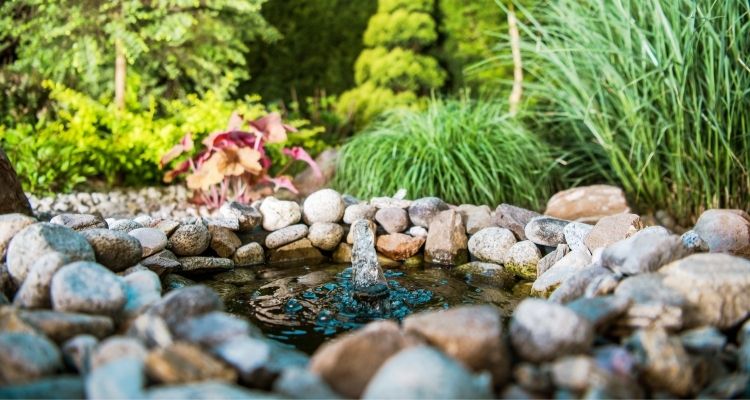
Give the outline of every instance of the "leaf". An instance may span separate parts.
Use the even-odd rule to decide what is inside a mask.
[[[279,176],[274,178],[269,178],[267,177],[262,180],[262,182],[268,182],[273,183],[275,192],[282,188],[284,188],[296,194],[299,193],[295,186],[293,184],[289,176]]]
[[[285,148],[282,150],[284,154],[292,157],[293,159],[303,161],[307,163],[319,179],[323,179],[324,177],[318,165],[312,158],[303,148],[299,147],[293,147],[291,148]]]
[[[160,167],[162,168],[168,163],[180,155],[185,152],[191,151],[193,148],[193,141],[190,133],[187,133],[180,141],[179,143],[174,146],[161,158],[160,163]]]
[[[242,127],[244,120],[243,116],[237,112],[233,112],[230,117],[227,128],[227,131],[237,131],[242,129]]]
[[[289,131],[293,132],[297,129],[288,125],[282,123],[281,115],[277,112],[272,112],[261,118],[250,122],[251,127],[252,127],[263,133],[268,143],[278,143],[285,142],[287,138],[286,132]]]
[[[172,182],[175,177],[179,175],[188,171],[190,167],[190,161],[186,160],[170,171],[166,173],[163,180],[166,184]]]

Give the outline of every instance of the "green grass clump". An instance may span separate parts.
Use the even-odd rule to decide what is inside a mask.
[[[341,148],[335,183],[338,189],[363,198],[393,194],[400,188],[407,189],[409,198],[437,196],[451,203],[487,204],[493,207],[502,201],[536,208],[548,197],[550,184],[549,170],[552,164],[548,147],[506,114],[507,105],[498,103],[465,99],[432,99],[425,111],[397,110],[387,114],[364,132],[354,137]]]
[[[527,76],[524,89],[533,128],[546,133],[557,144],[565,147],[579,161],[567,163],[566,176],[580,177],[591,173],[622,186],[638,205],[640,211],[672,210],[685,220],[694,218],[705,208],[718,207],[747,208],[750,190],[750,2],[735,0],[558,0],[539,8],[535,15],[520,9],[527,21],[521,25],[523,63]],[[509,55],[498,53],[497,59],[506,60]]]

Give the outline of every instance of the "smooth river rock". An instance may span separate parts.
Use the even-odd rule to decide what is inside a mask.
[[[268,235],[265,240],[266,247],[270,249],[275,249],[298,240],[307,236],[308,232],[308,227],[304,224],[295,224],[276,230]]]
[[[299,206],[296,202],[279,200],[273,197],[266,197],[260,205],[260,212],[262,215],[262,227],[267,231],[275,231],[288,226],[298,223],[301,219],[301,211]]]
[[[17,384],[32,381],[53,373],[62,367],[62,359],[58,348],[44,336],[28,333],[0,332],[0,385]]]
[[[97,263],[84,261],[79,261],[62,267],[54,276],[51,283],[51,301],[54,309],[58,311],[75,312],[113,316],[120,312],[126,301],[124,286],[121,279],[109,270]]]
[[[204,252],[210,245],[210,234],[206,226],[201,223],[195,224],[184,224],[179,226],[169,238],[169,243],[171,251],[178,256],[197,256]]]
[[[544,214],[566,220],[594,223],[604,217],[621,213],[626,213],[630,211],[623,190],[618,187],[606,185],[593,185],[568,189],[557,193],[548,200],[547,207]]]
[[[539,245],[548,246],[552,246],[553,247],[565,242],[564,231],[565,226],[569,224],[569,221],[547,216],[542,216],[531,219],[524,228],[524,232],[527,239]]]
[[[537,266],[541,258],[541,253],[538,247],[530,240],[525,240],[514,244],[506,251],[505,264],[505,270],[523,279],[532,280],[537,277]]]
[[[616,242],[630,237],[643,228],[643,224],[639,216],[635,214],[622,213],[601,218],[594,226],[590,233],[586,237],[584,241],[589,250],[593,252],[597,248],[606,247]]]
[[[322,189],[310,194],[304,201],[302,209],[303,218],[306,224],[311,225],[317,222],[322,222],[335,223],[341,220],[345,211],[345,204],[341,195],[336,191],[332,189]]]
[[[324,222],[317,222],[310,225],[307,237],[315,247],[325,251],[333,251],[341,241],[344,234],[344,230],[342,226],[336,223]]]
[[[509,250],[516,242],[514,235],[510,230],[504,228],[494,227],[489,227],[476,232],[468,241],[468,249],[470,254],[477,260],[499,264],[505,263]]]
[[[353,224],[357,220],[361,219],[365,219],[373,221],[376,213],[378,209],[372,205],[366,204],[354,204],[347,207],[344,212],[343,221],[346,224]]]
[[[142,249],[142,257],[148,257],[165,249],[168,243],[167,235],[161,230],[154,228],[137,228],[128,232],[129,235],[135,238],[140,242]]]
[[[702,213],[695,225],[694,230],[707,244],[711,252],[728,253],[743,256],[750,256],[750,218],[747,213],[741,210],[719,209],[711,209]]]
[[[504,203],[498,206],[495,211],[494,224],[497,226],[511,230],[519,240],[526,240],[525,227],[533,218],[541,216],[539,213]]]
[[[12,214],[4,214],[0,215],[0,261],[5,259],[7,247],[14,235],[26,227],[38,221],[34,218],[20,213],[14,213]]]
[[[93,249],[98,263],[103,265],[115,272],[120,272],[138,263],[142,257],[143,251],[140,241],[134,237],[122,232],[96,228],[97,229],[88,229],[81,232]]]

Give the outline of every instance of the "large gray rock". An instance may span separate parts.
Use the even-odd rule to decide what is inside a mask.
[[[490,381],[486,375],[474,376],[460,364],[437,350],[426,346],[417,346],[402,351],[388,360],[371,380],[363,394],[363,399],[428,399],[441,398],[445,399],[492,398]]]
[[[526,240],[525,227],[533,218],[540,216],[539,213],[503,203],[498,206],[495,211],[494,224],[500,227],[511,230],[519,240]]]
[[[676,396],[683,397],[689,396],[693,391],[696,383],[690,358],[681,343],[678,337],[670,338],[664,330],[659,328],[637,331],[629,340],[630,346],[634,353],[637,361],[642,370],[642,376],[647,385],[653,390],[665,390]]]
[[[356,221],[360,219],[365,219],[373,221],[376,213],[378,209],[372,205],[364,204],[354,204],[347,207],[344,212],[343,221],[346,224],[352,224]]]
[[[253,242],[242,246],[236,250],[233,259],[234,264],[238,267],[250,266],[263,264],[265,261],[265,255],[263,247],[259,243]]]
[[[37,259],[51,252],[59,252],[68,257],[70,261],[95,261],[95,256],[92,247],[82,235],[69,228],[60,225],[48,223],[37,223],[26,227],[15,235],[8,246],[7,255],[7,262],[8,270],[15,283],[19,284],[25,280],[31,266]]]
[[[188,318],[214,311],[221,311],[223,308],[223,304],[216,292],[203,285],[196,285],[174,290],[168,293],[160,300],[152,304],[149,309],[148,313],[162,318],[170,328],[176,327],[178,323]]]
[[[604,217],[621,213],[626,213],[630,211],[623,190],[618,187],[606,185],[593,185],[568,189],[557,193],[549,199],[545,214],[561,219],[594,223]]]
[[[591,231],[586,237],[584,242],[591,252],[598,248],[606,247],[616,242],[627,238],[633,235],[638,231],[644,227],[639,216],[634,214],[623,213],[604,217],[599,220]]]
[[[489,207],[485,205],[479,206],[467,204],[462,204],[457,209],[462,216],[466,227],[467,234],[472,235],[485,228],[495,226],[491,215],[491,211]]]
[[[703,212],[696,223],[694,230],[707,244],[711,252],[715,252],[728,253],[743,256],[750,256],[750,216],[745,212],[741,210],[717,209],[712,209]]]
[[[579,273],[585,269],[590,265],[591,259],[590,255],[582,249],[577,251],[571,251],[535,280],[531,290],[540,293],[546,293],[550,292],[567,279]]]
[[[455,267],[454,272],[462,275],[472,282],[483,282],[491,284],[493,287],[506,288],[512,287],[516,280],[514,275],[509,272],[501,265],[476,261],[474,261]]]
[[[148,257],[164,250],[168,243],[167,235],[161,230],[154,228],[139,228],[128,231],[128,234],[136,239],[140,242],[142,249],[142,257]]]
[[[262,215],[255,207],[234,201],[230,201],[224,203],[220,208],[220,214],[225,217],[230,218],[237,218],[239,223],[239,231],[244,232],[248,232],[252,230],[260,224],[262,220]]]
[[[683,245],[679,236],[670,234],[663,227],[647,227],[630,237],[617,242],[605,248],[602,254],[602,265],[617,273],[624,275],[632,275],[657,271],[661,267],[673,261],[688,255],[688,251]]]
[[[426,197],[414,200],[408,208],[408,214],[409,218],[414,225],[429,228],[433,218],[442,211],[446,211],[449,207],[444,201],[436,197]]]
[[[542,216],[531,219],[524,228],[524,232],[527,239],[539,245],[548,246],[556,246],[565,242],[564,231],[565,226],[569,224],[569,221],[547,216]]]
[[[322,189],[310,194],[305,200],[303,204],[303,217],[305,222],[309,225],[318,222],[322,222],[335,223],[341,220],[345,211],[345,205],[342,197],[339,193],[332,189]]]
[[[382,208],[377,211],[375,215],[375,221],[389,233],[399,233],[404,231],[408,228],[410,223],[407,211],[401,208],[393,207],[388,207],[386,208]]]
[[[50,223],[56,224],[68,227],[76,231],[82,231],[88,229],[98,228],[105,229],[109,227],[102,217],[89,214],[61,214],[54,217],[50,220]]]
[[[26,333],[2,332],[0,336],[0,385],[17,384],[32,381],[53,373],[62,367],[62,357],[57,347],[44,336]]]
[[[591,349],[594,337],[592,325],[573,311],[561,305],[538,299],[526,299],[519,304],[514,313],[510,327],[510,338],[515,350],[523,359],[534,362],[548,361],[564,355],[584,353]]]
[[[424,251],[425,262],[433,264],[450,265],[459,265],[468,262],[468,243],[462,218],[460,214],[454,210],[447,210],[439,213],[433,220],[429,228]]]
[[[50,295],[50,288],[52,279],[54,275],[58,270],[69,262],[68,257],[62,253],[50,252],[35,261],[31,267],[28,275],[14,297],[14,305],[25,308],[51,308]]]
[[[230,314],[218,311],[214,311],[187,319],[178,323],[174,330],[175,337],[180,340],[196,344],[210,348],[221,344],[235,338],[247,336],[251,334],[255,336],[260,336],[260,331],[253,327],[245,320]]]
[[[6,214],[0,215],[0,261],[4,260],[6,255],[6,251],[9,244],[14,235],[26,227],[36,222],[36,219],[26,215],[18,213],[11,214]]]
[[[516,242],[514,235],[510,230],[504,228],[494,227],[489,227],[476,232],[468,241],[468,249],[470,254],[475,258],[480,261],[490,262],[500,264],[505,263],[509,251]]]
[[[126,233],[99,228],[82,231],[81,233],[93,248],[97,262],[116,272],[122,271],[136,264],[142,258],[143,250],[138,239]]]
[[[285,368],[304,368],[308,362],[308,357],[299,351],[283,347],[277,342],[265,339],[246,337],[237,337],[212,348],[212,353],[217,357],[235,369],[238,373],[242,383],[249,386],[263,388],[269,388],[275,379]]]
[[[297,224],[295,225],[291,225],[277,230],[269,234],[265,240],[266,247],[270,249],[275,249],[303,238],[307,236],[308,232],[308,227],[304,224]]]
[[[298,223],[301,219],[301,213],[299,205],[295,202],[278,200],[273,197],[266,197],[260,205],[260,212],[263,218],[262,223],[263,228],[267,231],[273,231]]]
[[[113,316],[120,312],[126,302],[124,287],[121,279],[109,270],[94,262],[79,261],[62,267],[54,276],[51,283],[51,301],[54,309],[58,311],[77,312]]]
[[[316,222],[309,227],[308,235],[307,237],[314,246],[322,250],[331,251],[335,249],[341,241],[344,234],[344,230],[342,226],[336,223]]]
[[[144,310],[151,304],[157,301],[161,298],[161,282],[157,274],[149,270],[140,270],[123,277],[123,281],[125,289],[126,301],[123,311],[124,318],[134,318]]]
[[[201,254],[209,247],[210,241],[210,235],[207,227],[200,223],[195,224],[184,224],[179,226],[169,238],[169,244],[172,252],[178,256],[196,256]]]
[[[537,246],[530,240],[525,240],[514,244],[507,250],[505,261],[505,269],[509,272],[523,279],[532,280],[537,277],[538,264],[541,258],[541,253]]]
[[[134,357],[123,357],[96,368],[86,377],[86,392],[87,398],[94,399],[141,399],[146,397],[144,391],[145,381],[144,364],[142,360]]]
[[[24,311],[20,312],[21,319],[57,343],[63,343],[75,336],[84,334],[99,338],[106,337],[114,332],[114,325],[113,320],[109,317],[104,316],[62,312],[47,310],[35,310],[33,311]]]

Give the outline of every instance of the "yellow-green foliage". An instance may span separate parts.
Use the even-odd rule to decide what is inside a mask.
[[[370,20],[367,29],[364,34],[364,44],[369,47],[382,46],[391,47],[395,46],[410,47],[423,47],[435,42],[437,38],[437,33],[435,27],[435,22],[429,14],[421,12],[413,12],[403,9],[399,9],[391,13],[379,13],[374,15]]]
[[[406,91],[397,93],[387,88],[377,86],[371,82],[365,82],[364,84],[346,92],[340,96],[336,109],[337,113],[344,116],[357,116],[357,118],[353,118],[356,130],[364,127],[365,123],[372,120],[378,115],[387,110],[397,108],[418,109],[422,103],[412,91]]]
[[[378,5],[378,13],[390,13],[401,8],[407,11],[414,11],[430,13],[433,9],[434,4],[434,0],[379,0]]]
[[[445,73],[439,66],[436,59],[432,57],[418,54],[412,51],[401,48],[395,48],[391,50],[381,47],[369,49],[362,52],[355,65],[355,79],[358,84],[363,84],[370,81],[377,86],[391,89],[397,92],[407,91],[418,92],[428,89],[439,88],[444,83]]]

